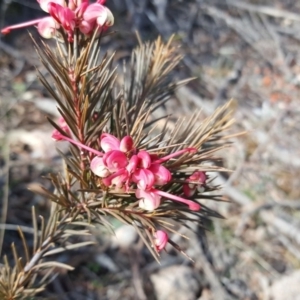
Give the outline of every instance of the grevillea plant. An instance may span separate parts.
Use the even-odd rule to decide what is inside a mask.
[[[132,53],[130,62],[124,65],[123,73],[118,74],[114,65],[114,55],[102,54],[100,48],[102,37],[111,34],[110,29],[115,19],[102,0],[92,4],[87,0],[38,0],[41,7],[50,16],[25,23],[4,28],[1,33],[6,34],[15,29],[27,26],[35,26],[42,37],[56,40],[55,47],[33,41],[41,61],[50,75],[51,80],[46,79],[40,72],[37,76],[56,102],[61,117],[57,123],[49,119],[54,128],[52,136],[54,144],[65,140],[69,145],[69,154],[61,154],[65,163],[63,174],[48,174],[55,190],[39,189],[39,193],[53,203],[49,219],[38,222],[33,207],[34,247],[28,246],[22,232],[20,231],[25,253],[20,253],[12,246],[14,265],[5,257],[0,276],[0,299],[22,299],[36,294],[42,290],[58,268],[73,269],[69,266],[50,259],[51,255],[93,243],[88,241],[72,244],[70,237],[77,235],[86,235],[93,224],[99,224],[110,228],[110,221],[115,218],[134,227],[154,257],[159,261],[160,253],[169,244],[180,250],[179,246],[172,241],[172,234],[176,234],[178,226],[187,226],[188,221],[201,224],[204,218],[219,215],[201,204],[201,199],[221,200],[221,196],[214,193],[220,188],[213,184],[211,173],[222,170],[215,163],[214,153],[229,144],[223,133],[233,123],[228,111],[228,105],[217,109],[213,115],[204,120],[199,120],[200,112],[195,112],[190,118],[184,117],[173,124],[168,116],[156,117],[155,111],[166,102],[177,88],[191,80],[173,81],[171,74],[181,59],[170,39],[165,45],[159,37],[154,43],[140,44]]]

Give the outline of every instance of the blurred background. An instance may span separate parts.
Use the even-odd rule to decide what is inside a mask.
[[[165,41],[174,33],[174,40],[184,58],[173,79],[198,78],[179,90],[163,109],[174,116],[189,115],[196,109],[202,109],[203,117],[208,116],[219,106],[233,98],[232,106],[236,123],[231,129],[232,134],[247,131],[245,135],[233,139],[232,147],[219,154],[223,159],[223,165],[234,172],[219,174],[215,180],[224,187],[222,191],[228,200],[224,203],[216,202],[204,203],[223,215],[225,219],[213,219],[207,230],[196,236],[182,229],[181,234],[191,236],[190,240],[172,237],[195,262],[189,260],[181,254],[168,247],[168,253],[162,253],[161,264],[156,263],[131,228],[115,223],[117,238],[112,238],[98,228],[95,232],[96,246],[65,253],[59,257],[61,262],[69,263],[76,268],[74,272],[60,274],[42,295],[40,299],[106,299],[209,300],[238,299],[295,300],[300,299],[300,125],[300,1],[285,0],[108,0],[107,5],[115,16],[115,34],[104,37],[102,51],[116,52],[116,63],[126,60],[137,43],[136,30],[144,41],[153,40],[160,34]],[[37,79],[36,66],[47,77],[47,71],[41,67],[28,33],[28,28],[0,38],[0,162],[1,239],[6,227],[1,253],[8,253],[12,241],[18,244],[19,238],[14,223],[25,227],[30,240],[31,206],[36,205],[38,214],[44,215],[50,204],[27,189],[41,184],[50,188],[48,181],[42,178],[50,171],[58,172],[61,168],[61,161],[56,151],[56,144],[49,138],[52,129],[45,116],[55,119],[58,115],[55,104]],[[0,28],[46,15],[35,0],[0,0]],[[30,28],[30,32],[37,37],[36,29]]]

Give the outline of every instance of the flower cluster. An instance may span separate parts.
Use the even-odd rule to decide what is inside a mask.
[[[120,140],[111,134],[103,133],[100,139],[100,145],[103,152],[98,151],[60,134],[56,140],[66,140],[96,155],[91,161],[90,168],[93,173],[101,178],[104,185],[112,191],[116,189],[130,193],[134,192],[139,202],[139,207],[148,211],[152,211],[159,207],[163,198],[179,202],[188,205],[189,209],[193,211],[200,211],[200,205],[193,201],[163,191],[157,188],[167,184],[172,180],[172,175],[169,169],[161,164],[184,153],[195,152],[196,148],[186,148],[161,158],[156,155],[151,154],[145,150],[135,149],[133,139],[129,136],[125,136]]]
[[[37,25],[38,31],[43,38],[51,38],[55,36],[57,30],[61,28],[66,32],[69,42],[73,42],[74,32],[77,29],[85,35],[91,35],[96,31],[99,33],[108,27],[113,25],[114,21],[114,17],[108,8],[103,5],[106,0],[99,0],[95,3],[90,4],[88,0],[70,0],[67,5],[65,0],[37,0],[41,8],[50,15],[50,16],[11,26],[9,26],[1,30],[1,33],[6,34],[14,29]]]
[[[80,143],[62,134],[56,128],[51,137],[58,141],[66,140],[91,153],[96,155],[91,159],[90,168],[93,173],[100,178],[103,185],[107,187],[110,192],[120,192],[134,193],[139,201],[139,207],[147,211],[152,211],[160,206],[163,198],[184,203],[193,211],[200,211],[200,205],[193,201],[176,196],[158,189],[157,188],[172,182],[172,175],[169,169],[161,164],[175,157],[188,152],[195,152],[196,148],[187,148],[164,157],[160,158],[156,155],[144,150],[135,149],[133,138],[129,136],[125,136],[120,140],[112,134],[107,133],[103,133],[100,138],[100,146],[103,152],[94,149]],[[186,197],[190,197],[194,195],[197,189],[202,189],[206,182],[207,177],[205,172],[195,171],[186,181],[183,185],[183,193]],[[169,240],[168,235],[165,231],[159,230],[153,233],[154,241],[154,246],[158,252],[164,249]],[[58,122],[61,129],[70,136],[70,129],[63,118],[60,118]]]

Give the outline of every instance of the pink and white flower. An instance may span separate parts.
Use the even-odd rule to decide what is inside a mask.
[[[65,0],[37,0],[37,1],[40,5],[41,9],[45,11],[45,12],[49,12],[49,8],[48,7],[49,3],[55,3],[61,5],[59,6],[64,6],[65,2]]]
[[[51,16],[42,18],[19,24],[6,27],[0,31],[3,34],[7,34],[12,30],[36,25],[41,36],[45,38],[52,38],[58,29],[62,27],[68,36],[68,40],[72,43],[75,28],[78,28],[83,34],[90,35],[96,30],[99,32],[113,25],[114,21],[114,17],[109,9],[102,5],[106,1],[98,1],[95,3],[89,4],[89,0],[72,0],[68,1],[68,6],[66,6],[66,1],[62,0],[37,0],[41,8]]]
[[[154,163],[149,167],[149,172],[150,170],[153,174],[155,178],[154,183],[155,185],[159,185],[161,186],[166,184],[171,181],[172,177],[172,176],[169,170],[165,167],[160,164]]]
[[[96,155],[92,160],[90,166],[91,171],[102,179],[102,183],[108,187],[112,187],[123,188],[127,192],[135,190],[135,194],[139,202],[139,207],[145,210],[152,211],[159,207],[163,198],[174,201],[179,202],[188,206],[191,211],[198,211],[201,207],[197,202],[180,197],[160,190],[155,187],[160,186],[164,186],[172,180],[171,172],[164,166],[161,163],[187,152],[193,152],[197,149],[191,148],[187,148],[161,158],[151,154],[144,150],[139,151],[133,147],[134,143],[130,136],[125,136],[121,141],[113,135],[106,133],[102,133],[100,140],[100,145],[104,152],[98,151],[64,136],[62,138],[74,144],[83,149],[87,150]],[[202,178],[200,173],[196,173],[193,178]]]
[[[103,155],[103,161],[104,165],[106,165],[108,169],[111,173],[118,171],[121,169],[125,169],[128,163],[126,155],[122,152],[118,150],[111,150]]]
[[[70,129],[63,117],[60,117],[58,121],[58,124],[61,129],[68,135],[72,134],[71,133]],[[58,141],[63,140],[65,139],[63,135],[56,129],[54,129],[52,133],[52,137],[53,139]]]
[[[51,17],[47,17],[40,19],[40,20],[37,25],[37,29],[40,35],[44,38],[49,39],[55,36],[56,30],[60,28],[60,25]]]
[[[187,181],[183,186],[183,191],[184,195],[188,197],[192,197],[195,193],[197,189],[199,192],[203,192],[204,191],[204,187],[206,183],[207,177],[206,173],[202,171],[195,171],[192,175],[188,177]]]
[[[136,197],[141,200],[139,200],[139,207],[147,211],[152,211],[156,209],[160,206],[161,202],[161,197],[155,193],[151,191],[147,192],[143,190],[139,189],[137,189],[135,193]]]
[[[150,170],[146,169],[138,169],[133,173],[132,177],[132,181],[136,183],[139,190],[140,189],[146,191],[151,189],[153,187],[155,179],[154,175]]]
[[[76,22],[76,16],[74,11],[57,3],[52,2],[48,2],[48,11],[51,16],[56,22],[62,26],[69,35],[72,35],[74,31]]]
[[[120,148],[120,143],[119,139],[112,135],[107,133],[104,133],[101,135],[100,142],[101,147],[105,153],[114,150],[119,150]]]
[[[155,246],[157,251],[161,251],[165,248],[168,243],[169,237],[168,239],[168,235],[165,231],[159,230],[154,233],[154,240]]]
[[[104,164],[103,159],[102,157],[95,156],[92,160],[90,164],[90,168],[93,173],[98,176],[102,178],[104,178],[110,175],[111,174],[106,165]]]

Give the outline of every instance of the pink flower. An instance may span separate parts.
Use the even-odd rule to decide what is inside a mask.
[[[159,251],[163,250],[166,246],[168,242],[168,234],[164,231],[159,230],[154,233],[154,239],[155,246],[157,251]]]
[[[110,188],[113,185],[119,188],[123,188],[128,192],[131,188],[136,189],[135,194],[139,201],[139,207],[151,211],[159,207],[162,197],[174,201],[179,202],[188,206],[191,211],[199,211],[201,207],[197,202],[180,197],[154,188],[155,185],[164,185],[170,182],[172,178],[171,172],[165,167],[160,164],[162,162],[186,152],[195,151],[195,148],[187,148],[174,153],[162,158],[151,155],[145,150],[139,151],[137,155],[133,154],[129,159],[130,150],[133,149],[133,142],[131,137],[127,136],[120,141],[114,136],[107,133],[102,134],[100,144],[105,153],[100,152],[63,135],[61,138],[70,142],[98,156],[92,159],[90,167],[92,172],[96,175],[102,178],[103,184]],[[206,174],[199,172],[192,175],[189,180],[196,179],[199,185],[199,180],[206,181]]]
[[[2,35],[3,34],[8,34],[12,30],[26,27],[36,25],[38,26],[38,31],[42,37],[47,38],[51,38],[54,36],[56,29],[60,29],[60,24],[56,23],[54,19],[50,17],[44,17],[46,18],[42,18],[30,21],[15,25],[9,26],[1,30]],[[50,2],[59,5],[63,6],[65,2],[64,0],[37,0],[37,1],[40,5],[40,6],[45,12],[49,12],[49,4]]]
[[[126,170],[122,170],[124,171],[119,175],[114,178],[111,180],[111,184],[117,187],[118,188],[122,188],[125,184],[125,191],[126,193],[129,189],[129,187],[127,183],[129,179],[129,175],[127,171]]]
[[[46,17],[42,19],[41,19],[37,25],[37,28],[40,35],[44,38],[49,39],[53,37],[54,37],[56,30],[60,28],[60,25],[51,17]]]
[[[127,183],[129,179],[129,175],[126,169],[119,169],[119,170],[113,173],[109,176],[105,178],[102,180],[103,184],[104,184],[109,187],[113,185],[114,184],[119,188],[123,186],[125,183],[126,187],[126,192],[128,189],[128,185]]]
[[[137,183],[137,187],[140,189],[145,190],[143,191],[151,189],[153,187],[155,178],[152,172],[147,169],[138,169],[133,173],[132,178],[133,182]]]
[[[109,176],[110,174],[109,170],[108,169],[104,163],[103,160],[103,158],[97,156],[92,159],[90,166],[91,171],[96,175],[103,178]]]
[[[101,26],[105,25],[108,15],[108,9],[107,9],[102,5],[98,3],[94,3],[90,5],[89,5],[85,11],[83,15],[83,20],[89,23],[93,23],[97,26]]]
[[[69,0],[68,2],[68,6],[71,10],[75,10],[83,6],[88,6],[89,4],[89,0]]]
[[[41,9],[45,11],[45,12],[49,12],[49,8],[48,5],[50,2],[58,4],[62,6],[64,6],[65,2],[65,0],[37,0],[37,1],[40,5]]]
[[[133,155],[130,159],[128,164],[126,168],[130,174],[134,173],[137,169],[138,163],[139,163],[139,159],[137,155]]]
[[[131,137],[129,136],[127,136],[123,137],[121,141],[119,139],[112,135],[108,133],[104,133],[101,135],[100,142],[101,148],[102,148],[104,152],[108,152],[112,150],[119,150],[125,153],[130,152],[132,149],[133,151],[133,141]]]
[[[120,147],[119,145],[121,151],[125,153],[129,152],[134,149],[134,145],[133,140],[130,136],[126,136],[123,138],[122,139],[120,143]]]
[[[70,129],[65,121],[63,117],[60,117],[58,121],[58,124],[62,130],[67,134],[65,135],[70,135],[71,133]],[[56,129],[54,129],[52,133],[52,137],[53,139],[58,141],[63,140],[65,139],[63,135]]]
[[[163,166],[155,163],[150,166],[149,169],[153,174],[155,178],[154,184],[159,185],[164,185],[168,183],[172,178],[172,176],[169,170]]]
[[[49,2],[48,5],[48,9],[49,13],[66,31],[70,36],[74,32],[75,26],[75,15],[74,11],[73,11],[67,7],[62,6],[59,4],[53,2]]]
[[[105,7],[99,3],[94,3],[90,5],[86,8],[86,9],[82,15],[82,20],[80,23],[79,27],[82,32],[88,35],[95,31],[94,30],[103,28],[104,27],[108,27],[113,25],[114,23],[114,19],[112,14],[109,9]]]
[[[150,167],[151,165],[151,157],[147,151],[141,150],[143,151],[139,151],[139,153],[137,155],[139,159],[139,167],[144,168],[145,168],[145,169]]]
[[[183,186],[183,192],[185,196],[190,197],[194,195],[196,191],[197,188],[199,192],[203,192],[203,186],[205,186],[207,178],[206,173],[201,171],[195,171],[187,180],[187,184],[186,182]]]
[[[103,133],[101,136],[100,141],[101,139],[100,145],[104,152],[108,152],[112,150],[120,150],[120,143],[119,139],[112,135],[107,133]]]
[[[152,211],[159,207],[161,203],[161,197],[158,195],[150,191],[151,192],[147,192],[143,190],[137,189],[135,193],[136,197],[141,200],[139,200],[139,207],[143,209],[148,211]]]
[[[75,28],[78,28],[84,34],[90,35],[96,30],[100,31],[114,24],[114,18],[110,10],[102,5],[106,1],[97,1],[97,3],[89,4],[89,0],[72,0],[68,1],[68,7],[65,0],[37,0],[43,10],[49,13],[52,17],[47,17],[7,27],[1,30],[1,34],[8,34],[11,30],[29,26],[38,25],[38,30],[42,37],[46,38],[50,38],[54,36],[55,30],[61,27],[65,30],[68,35],[68,40],[72,43]]]
[[[126,155],[122,152],[118,150],[112,150],[104,154],[103,159],[104,165],[106,165],[108,169],[111,173],[118,171],[121,169],[124,169],[127,165],[128,163]]]
[[[75,12],[77,19],[80,20],[82,19],[84,13],[89,5],[88,1],[83,1],[85,2],[80,3],[80,6],[79,4],[77,8],[76,6]],[[70,1],[69,4],[69,8],[71,8],[70,5]],[[73,8],[72,10],[74,10]]]

